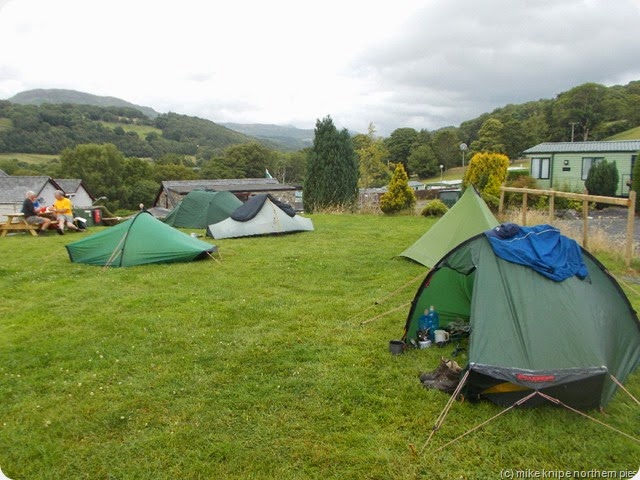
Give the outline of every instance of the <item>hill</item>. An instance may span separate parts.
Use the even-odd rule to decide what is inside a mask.
[[[115,97],[105,96],[99,96],[74,90],[60,89],[34,89],[21,92],[8,99],[10,102],[23,105],[41,105],[45,103],[54,104],[63,104],[65,103],[83,105],[90,105],[102,107],[124,107],[137,109],[149,118],[154,119],[160,114],[150,107],[140,106]]]
[[[635,140],[640,139],[640,127],[637,127],[630,129],[612,136],[605,139],[613,141],[618,140]]]
[[[313,146],[314,133],[314,129],[301,129],[290,126],[282,126],[271,124],[249,124],[227,123],[220,123],[225,127],[252,137],[266,140],[278,146],[282,149],[296,151]]]

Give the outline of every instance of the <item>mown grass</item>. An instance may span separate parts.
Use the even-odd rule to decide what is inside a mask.
[[[168,479],[227,478],[454,479],[499,478],[502,468],[546,470],[636,469],[640,445],[569,411],[549,407],[511,411],[435,455],[432,451],[501,411],[493,404],[456,402],[445,423],[422,454],[417,456],[449,396],[422,388],[416,374],[435,368],[441,355],[450,355],[452,348],[411,351],[396,357],[388,353],[388,341],[401,337],[408,307],[381,315],[410,301],[426,269],[396,256],[435,222],[418,216],[344,215],[312,215],[316,231],[288,236],[217,240],[222,260],[116,269],[70,264],[64,245],[92,233],[37,237],[18,235],[1,238],[0,286],[3,295],[0,320],[0,468],[12,479]],[[627,396],[619,392],[604,413],[589,412],[600,420],[635,436],[640,429],[640,408]],[[636,372],[626,386],[640,398],[640,378]],[[628,291],[635,308],[640,304],[640,295]]]

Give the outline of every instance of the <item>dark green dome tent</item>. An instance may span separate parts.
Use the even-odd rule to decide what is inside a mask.
[[[168,225],[176,227],[206,229],[211,224],[223,221],[228,218],[231,213],[243,204],[233,193],[226,191],[215,191],[195,190],[188,193],[172,211],[165,217],[164,222]]]
[[[408,343],[415,341],[418,321],[423,311],[431,305],[439,312],[441,328],[452,322],[468,322],[470,329],[468,360],[469,375],[463,389],[469,399],[487,398],[501,405],[510,405],[535,391],[542,392],[575,408],[594,408],[607,405],[615,393],[616,385],[611,376],[623,383],[640,362],[640,322],[628,299],[616,281],[598,260],[572,240],[588,273],[583,280],[575,274],[557,282],[528,266],[507,261],[496,254],[487,235],[479,234],[460,244],[444,256],[430,271],[416,293],[406,322],[403,340]],[[542,396],[536,395],[525,403],[532,405],[546,401]],[[562,265],[544,265],[550,273],[562,271]]]
[[[216,251],[217,247],[211,244],[192,237],[176,229],[165,224],[153,217],[150,213],[144,211],[139,213],[134,217],[124,222],[66,246],[71,262],[120,267],[154,263],[186,262],[205,258]]]

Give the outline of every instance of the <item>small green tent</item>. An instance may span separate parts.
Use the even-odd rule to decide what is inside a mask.
[[[205,229],[211,224],[220,222],[228,218],[231,213],[244,203],[229,191],[215,191],[195,190],[188,193],[176,207],[166,216],[163,222],[174,227],[197,228]]]
[[[468,376],[465,387],[468,399],[486,398],[502,405],[510,405],[535,391],[542,392],[575,408],[594,408],[606,405],[615,393],[616,385],[610,375],[622,383],[640,362],[640,325],[636,313],[619,285],[598,260],[575,244],[576,250],[582,253],[582,263],[588,273],[585,279],[575,275],[560,281],[554,281],[530,267],[505,260],[496,254],[487,235],[481,233],[464,242],[445,255],[429,272],[416,293],[406,322],[403,341],[414,344],[420,315],[431,305],[439,312],[441,328],[452,322],[468,322],[470,326]],[[546,401],[539,395],[525,402],[530,405]],[[555,272],[553,265],[544,267]]]
[[[147,212],[143,211],[132,218],[111,228],[65,246],[72,262],[119,267],[156,263],[185,262],[204,258],[217,250],[216,246],[192,237],[174,228],[164,224]]]
[[[409,258],[430,268],[446,253],[465,240],[475,235],[498,225],[499,223],[474,187],[468,187],[461,197],[445,215],[441,218],[420,238],[412,245],[399,255]]]

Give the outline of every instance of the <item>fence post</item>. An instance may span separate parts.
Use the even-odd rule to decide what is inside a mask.
[[[503,211],[504,205],[504,203],[505,191],[501,189],[500,198],[499,204],[498,215],[501,216]]]
[[[521,225],[526,226],[527,209],[527,205],[528,193],[523,191],[522,215],[522,220]]]
[[[589,204],[588,200],[584,198],[583,203],[583,248],[588,249],[588,222]],[[587,190],[583,194],[588,195]]]
[[[549,199],[549,222],[551,225],[554,221],[554,217],[555,213],[554,214],[555,206],[555,193],[552,189]]]
[[[625,255],[625,263],[628,268],[631,264],[631,261],[633,253],[634,237],[634,227],[635,209],[636,193],[634,190],[630,190],[629,195],[628,213],[627,220],[626,244]]]

